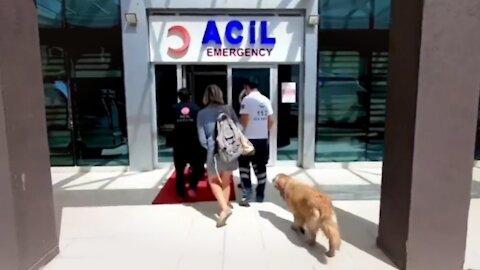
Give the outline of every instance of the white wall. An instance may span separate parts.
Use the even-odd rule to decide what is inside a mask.
[[[121,8],[126,99],[127,121],[130,158],[130,169],[135,171],[142,170],[150,170],[155,168],[157,159],[155,90],[153,66],[150,62],[148,25],[147,10],[151,8],[161,10],[166,8],[178,11],[190,11],[194,8],[196,12],[206,9],[236,9],[240,10],[251,9],[250,15],[265,9],[263,13],[273,11],[280,13],[290,10],[301,11],[307,16],[312,15],[317,15],[318,9],[318,0],[270,0],[266,1],[260,0],[205,0],[201,1],[191,0],[121,0]],[[311,26],[305,25],[304,48],[301,88],[300,97],[301,118],[301,133],[300,131],[302,154],[300,158],[304,167],[313,167],[314,165],[317,75],[317,26]],[[129,26],[125,20],[124,13],[136,13],[138,21],[137,26]]]

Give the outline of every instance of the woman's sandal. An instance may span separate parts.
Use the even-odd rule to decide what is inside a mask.
[[[228,210],[226,210],[222,211],[217,222],[216,227],[219,228],[225,226],[226,224],[227,219],[231,216],[232,212],[232,210],[230,209]]]

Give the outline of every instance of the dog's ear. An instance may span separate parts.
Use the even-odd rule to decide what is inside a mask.
[[[272,180],[272,183],[275,188],[278,188],[278,177],[280,176],[276,175]]]
[[[283,189],[285,182],[285,178],[288,177],[284,174],[278,174],[275,178],[274,182],[274,186],[278,189],[280,190]]]

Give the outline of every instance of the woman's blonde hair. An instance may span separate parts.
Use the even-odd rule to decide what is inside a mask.
[[[215,104],[224,104],[223,93],[221,89],[218,85],[214,84],[211,84],[206,87],[203,97],[203,101],[204,105]]]

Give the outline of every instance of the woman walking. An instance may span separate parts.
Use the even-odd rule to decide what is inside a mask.
[[[231,107],[224,104],[223,94],[220,88],[216,84],[207,86],[202,101],[207,106],[198,113],[197,124],[197,128],[200,142],[207,151],[207,166],[208,180],[212,191],[220,207],[221,211],[217,223],[217,227],[221,227],[225,225],[228,218],[232,213],[229,202],[231,189],[230,184],[232,176],[232,172],[238,168],[238,160],[227,162],[223,160],[215,153],[216,141],[215,133],[217,117],[223,112],[229,116],[234,121],[237,126],[241,126],[238,118]]]

